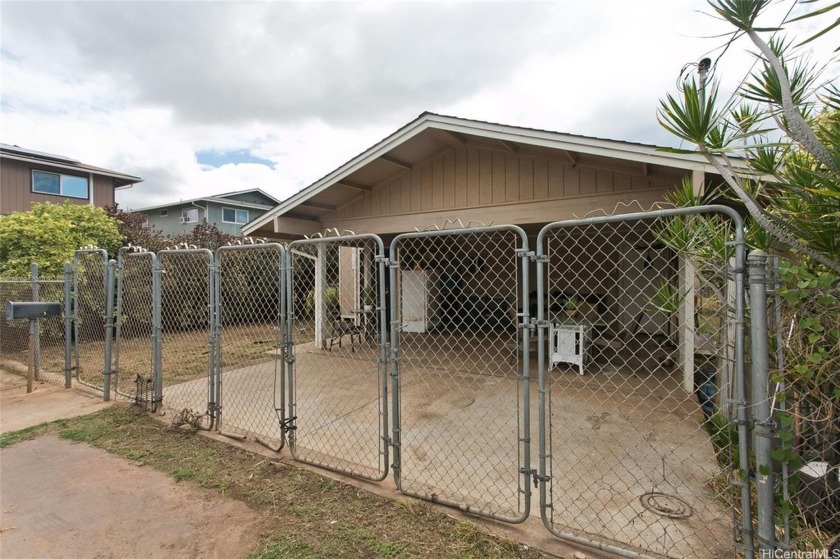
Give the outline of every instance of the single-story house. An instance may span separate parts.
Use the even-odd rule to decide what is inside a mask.
[[[533,250],[538,232],[548,223],[592,216],[620,214],[669,207],[662,202],[686,179],[691,179],[695,193],[715,188],[723,182],[713,166],[698,154],[674,153],[652,145],[590,137],[465,119],[427,112],[243,227],[243,234],[289,241],[329,230],[349,234],[372,233],[380,236],[387,247],[396,234],[471,224],[514,224],[524,229]],[[612,243],[614,239],[574,240],[574,264],[554,266],[547,282],[557,293],[546,304],[563,312],[569,300],[590,305],[588,311],[617,336],[643,334],[678,341],[684,388],[692,391],[694,340],[690,334],[697,322],[693,298],[684,299],[679,316],[664,317],[649,304],[662,284],[691,286],[689,277],[678,278],[677,263],[649,234],[629,243],[625,239],[607,251],[596,243]],[[447,282],[464,286],[458,295],[466,301],[481,300],[479,314],[487,315],[500,304],[516,309],[516,273],[480,280],[475,268],[494,269],[500,261],[488,249],[457,255],[458,246],[434,250],[452,250],[452,259],[442,253],[400,264],[402,270],[429,269],[427,292],[443,293]],[[529,289],[535,293],[535,274],[531,272]],[[409,301],[404,280],[402,298]],[[349,306],[359,308],[359,300]]]
[[[14,145],[0,144],[0,214],[7,214],[20,211],[28,211],[33,203],[61,203],[68,201],[78,204],[89,204],[101,207],[115,204],[115,189],[129,188],[144,179],[124,173],[85,164],[71,158],[24,148]]]
[[[204,220],[216,226],[224,233],[238,236],[242,234],[243,227],[249,222],[260,218],[281,202],[260,189],[256,188],[197,198],[137,209],[133,211],[146,215],[148,225],[161,230],[166,235],[176,235],[188,231]]]

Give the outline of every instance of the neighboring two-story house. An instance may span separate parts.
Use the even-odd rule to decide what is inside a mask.
[[[276,207],[281,202],[259,189],[245,190],[181,201],[168,204],[136,209],[135,212],[146,215],[148,225],[159,229],[165,234],[174,236],[190,230],[203,220],[215,225],[224,233],[240,236],[244,225]]]
[[[33,203],[61,203],[68,201],[79,204],[89,204],[101,207],[115,203],[115,189],[128,188],[144,179],[119,172],[84,164],[71,158],[0,143],[0,214],[7,214],[20,211],[28,211]]]

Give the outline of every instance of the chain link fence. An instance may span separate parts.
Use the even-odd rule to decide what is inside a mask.
[[[214,321],[215,289],[213,268],[214,264],[213,252],[205,249],[173,249],[158,252],[160,271],[161,385],[163,408],[173,415],[186,411],[203,417],[203,427],[214,428],[218,398],[218,386],[215,381],[215,370],[217,343]]]
[[[118,272],[117,279],[115,337],[112,385],[118,397],[130,399],[148,409],[156,410],[157,404],[154,387],[156,348],[155,339],[158,334],[155,325],[154,315],[155,311],[154,280],[156,261],[155,253],[148,252],[134,252],[129,249],[121,249],[118,256],[117,267]]]
[[[388,473],[388,418],[385,361],[387,357],[386,346],[383,245],[378,236],[363,235],[293,242],[289,245],[290,275],[290,338],[292,342],[292,375],[290,380],[289,413],[292,429],[289,435],[290,449],[294,457],[298,460],[366,479],[383,480]]]
[[[74,350],[75,378],[80,383],[98,390],[104,390],[107,377],[110,373],[110,356],[108,322],[108,311],[111,307],[108,295],[113,293],[109,287],[108,254],[102,249],[84,249],[75,252],[73,265],[74,271],[73,305],[74,331]]]
[[[65,377],[68,357],[66,309],[67,294],[64,287],[69,287],[67,278],[42,278],[38,276],[37,265],[33,265],[33,274],[28,278],[0,278],[0,305],[5,309],[6,302],[33,302],[40,301],[60,303],[63,310],[61,316],[37,319],[37,334],[34,340],[33,374],[36,381],[63,386],[67,385]],[[16,374],[27,375],[29,363],[29,320],[7,320],[4,310],[0,317],[0,366],[7,370]]]
[[[369,480],[384,480],[391,468],[400,492],[507,522],[521,522],[530,515],[532,483],[538,488],[541,520],[554,536],[629,557],[753,556],[756,548],[822,549],[838,536],[840,512],[840,296],[837,277],[793,254],[745,257],[742,225],[732,209],[709,207],[551,223],[538,232],[531,253],[526,233],[513,225],[398,234],[387,252],[379,236],[359,235],[226,247],[216,251],[186,248],[151,253],[120,250],[115,274],[104,250],[78,250],[64,280],[0,280],[1,300],[57,301],[72,311],[57,319],[40,319],[35,356],[37,379],[61,385],[74,369],[77,381],[112,394],[238,438],[249,437],[278,452],[287,441],[294,459]],[[8,321],[0,316],[0,366],[24,372],[28,359],[28,324]]]
[[[227,433],[238,435],[252,434],[269,447],[278,449],[285,443],[282,429],[285,413],[283,376],[285,372],[285,290],[284,280],[285,250],[280,244],[267,244],[221,247],[216,254],[218,273],[218,300],[217,323],[220,371],[218,380],[221,392],[219,427]]]
[[[401,492],[432,501],[445,503],[469,512],[515,522],[524,520],[529,512],[530,479],[528,370],[519,317],[527,315],[527,279],[523,282],[521,261],[527,248],[527,237],[516,227],[495,227],[398,235],[392,243],[391,301],[394,314],[392,333],[395,356],[395,479]]]
[[[611,550],[674,557],[731,557],[733,527],[739,527],[739,447],[736,420],[744,414],[732,404],[744,399],[735,354],[741,349],[737,327],[741,303],[733,270],[737,247],[728,243],[710,244],[711,235],[699,236],[687,222],[702,220],[708,230],[723,231],[722,240],[741,237],[728,215],[660,213],[661,217],[583,220],[548,225],[539,235],[546,256],[538,261],[538,278],[545,281],[536,292],[540,331],[540,395],[545,394],[542,443],[547,494],[543,498],[543,519],[549,530],[561,537]]]

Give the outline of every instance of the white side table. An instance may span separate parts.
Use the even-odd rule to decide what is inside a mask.
[[[588,324],[552,324],[550,326],[549,366],[551,371],[557,363],[566,363],[577,365],[580,375],[583,375],[583,368],[588,348],[588,335],[590,327]]]

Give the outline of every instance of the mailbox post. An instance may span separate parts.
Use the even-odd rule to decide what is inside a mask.
[[[35,364],[35,344],[38,328],[38,319],[41,318],[57,316],[61,314],[61,304],[57,302],[17,302],[7,301],[5,304],[5,314],[7,320],[23,319],[29,319],[29,327],[28,354],[27,393],[31,393],[33,389],[33,385]]]

